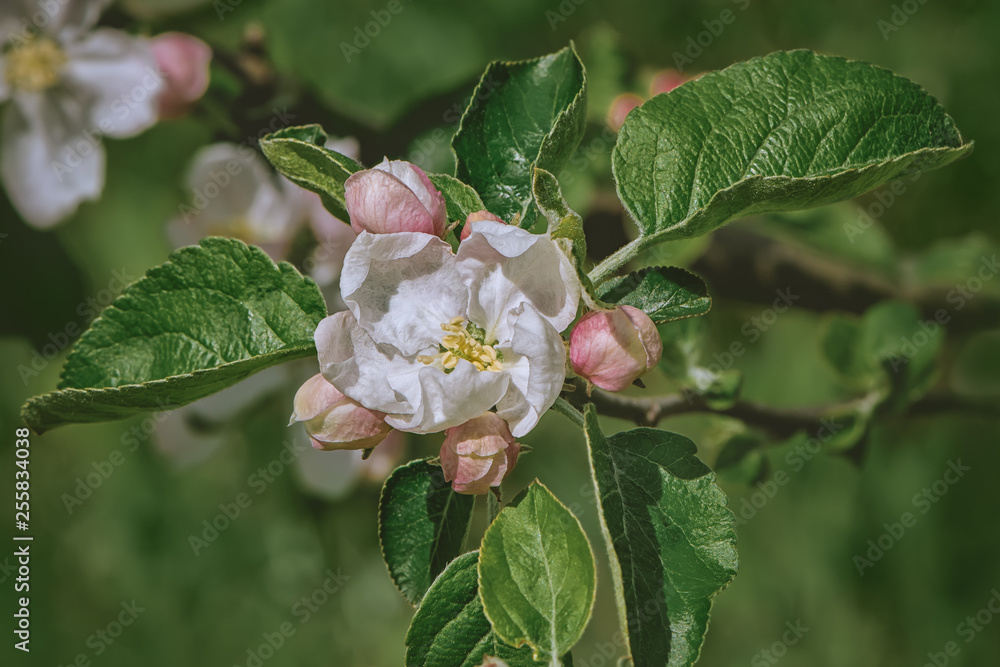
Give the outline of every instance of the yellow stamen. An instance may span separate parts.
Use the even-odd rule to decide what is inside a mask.
[[[460,358],[472,363],[478,371],[499,371],[503,368],[497,352],[493,346],[482,343],[474,337],[463,325],[465,321],[463,317],[455,317],[448,322],[440,325],[443,331],[448,332],[442,339],[440,345],[442,351],[436,355],[421,355],[416,358],[418,362],[428,365],[438,363],[446,371],[451,371],[456,367]]]
[[[6,53],[7,65],[5,75],[7,81],[12,87],[33,92],[43,91],[56,85],[60,81],[61,71],[67,60],[65,53],[55,42],[47,38],[30,38],[14,46]]]

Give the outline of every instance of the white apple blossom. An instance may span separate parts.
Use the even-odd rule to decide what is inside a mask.
[[[315,334],[322,374],[344,394],[367,408],[388,414],[386,422],[397,429],[420,433],[436,432],[465,422],[495,408],[517,438],[531,430],[560,393],[565,377],[566,351],[560,333],[575,319],[581,290],[573,266],[551,238],[492,221],[473,222],[471,235],[460,244],[457,254],[442,239],[426,233],[360,234],[346,257],[340,288],[348,310],[323,319]]]
[[[284,259],[295,235],[306,222],[310,225],[319,245],[306,263],[306,270],[322,285],[332,284],[339,275],[344,256],[356,236],[351,227],[325,210],[318,195],[303,189],[281,176],[274,173],[260,155],[248,146],[229,143],[217,143],[202,148],[195,156],[187,173],[186,184],[191,193],[191,203],[182,205],[180,215],[169,222],[167,229],[170,240],[175,247],[197,244],[204,236],[217,235],[234,237],[262,248],[276,261]],[[327,142],[328,147],[353,157],[357,154],[357,142],[351,138]]]
[[[0,5],[0,103],[7,102],[3,115],[0,174],[12,203],[27,222],[37,227],[48,228],[72,214],[83,201],[96,200],[103,189],[105,172],[104,137],[122,138],[136,135],[156,123],[158,116],[158,96],[163,84],[148,42],[113,29],[92,29],[108,0],[58,0],[51,2],[1,0]]]

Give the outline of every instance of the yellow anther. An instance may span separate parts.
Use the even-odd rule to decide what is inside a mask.
[[[418,362],[428,365],[439,362],[444,370],[449,371],[457,367],[459,358],[471,362],[478,371],[497,371],[502,370],[502,364],[494,347],[480,342],[463,326],[465,319],[461,317],[455,317],[448,322],[440,325],[442,330],[448,332],[442,339],[440,344],[441,352],[436,355],[421,355],[416,358]]]
[[[29,38],[9,50],[6,55],[7,63],[5,78],[13,87],[32,92],[39,92],[55,86],[60,81],[61,71],[67,60],[65,53],[54,41],[46,38]]]

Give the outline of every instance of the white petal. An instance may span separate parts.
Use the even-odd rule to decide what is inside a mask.
[[[487,330],[488,337],[503,343],[510,340],[511,332],[507,314],[526,301],[558,331],[562,331],[575,319],[580,295],[580,285],[573,266],[548,235],[536,235],[515,226],[485,220],[472,223],[472,234],[458,248],[458,266],[470,288],[469,317]]]
[[[397,367],[396,372],[388,377],[389,382],[398,393],[405,397],[414,410],[412,415],[390,415],[385,422],[398,429],[418,433],[433,433],[460,424],[480,415],[494,406],[507,390],[509,379],[504,372],[480,371],[467,361],[460,360],[453,372],[447,373],[436,367],[414,362],[407,368]]]
[[[2,154],[0,158],[0,174],[12,202],[27,222],[41,228],[50,227],[73,213],[82,201],[99,199],[104,184],[105,154],[102,144],[84,135],[84,111],[76,100],[57,88],[43,94],[19,93],[6,110],[3,121]]]
[[[426,234],[411,232],[388,234],[370,234],[366,232],[360,234],[346,255],[341,280],[341,289],[345,303],[376,343],[390,343],[407,357],[429,350],[436,353],[439,342],[444,334],[440,325],[466,313],[468,293],[457,270],[450,246],[439,238]]]
[[[565,377],[565,348],[559,332],[530,306],[525,304],[512,315],[513,340],[511,345],[502,349],[504,370],[509,374],[511,382],[507,392],[497,404],[497,414],[509,423],[513,437],[521,437],[528,433],[559,396]]]
[[[392,349],[380,350],[349,312],[340,312],[322,320],[316,329],[315,336],[321,372],[336,388],[368,409],[389,413],[408,414],[412,412],[411,406],[397,396],[386,379],[391,367]]]
[[[157,71],[155,59],[147,42],[113,29],[100,29],[88,34],[81,40],[66,46],[67,61],[63,76],[63,83],[82,99],[89,100],[91,109],[91,130],[112,137],[128,137],[140,133],[158,121],[158,95],[164,84],[163,76]]]
[[[33,2],[21,3],[30,6],[34,10],[33,19],[38,20],[43,13],[47,18],[44,25],[45,32],[56,37],[61,41],[68,42],[91,29],[97,22],[102,12],[110,5],[112,0],[58,0],[44,3]]]

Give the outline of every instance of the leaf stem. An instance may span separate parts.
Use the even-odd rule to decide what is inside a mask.
[[[640,236],[622,247],[604,260],[591,270],[588,276],[595,286],[605,281],[614,273],[644,249],[649,241],[648,237]]]
[[[561,397],[558,397],[553,405],[553,409],[565,416],[575,423],[578,427],[583,428],[584,424],[584,418],[582,413],[568,401]]]

